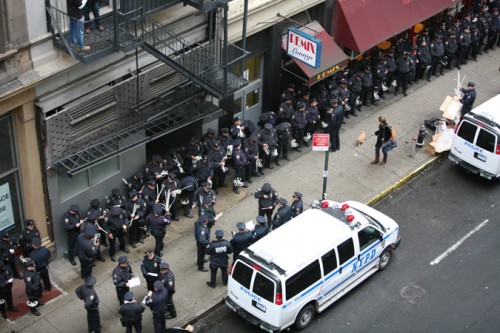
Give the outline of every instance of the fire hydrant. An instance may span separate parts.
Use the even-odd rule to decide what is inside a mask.
[[[423,147],[424,145],[424,140],[427,134],[424,125],[422,125],[422,126],[418,133],[416,145],[418,146],[416,147]]]

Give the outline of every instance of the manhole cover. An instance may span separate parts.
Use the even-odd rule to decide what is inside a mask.
[[[408,285],[410,286],[405,286],[401,291],[401,296],[410,303],[417,304],[419,303],[426,297],[427,293],[424,289],[418,286],[414,285]]]

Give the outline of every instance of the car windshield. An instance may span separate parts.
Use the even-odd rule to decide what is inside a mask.
[[[371,216],[360,210],[353,207],[351,207],[349,208],[353,209],[358,212],[366,218],[370,224],[374,225],[381,229],[384,233],[387,231],[383,224],[382,224],[377,220]]]

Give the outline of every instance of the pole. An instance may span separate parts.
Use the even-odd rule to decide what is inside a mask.
[[[322,200],[325,200],[326,198],[326,193],[328,174],[328,167],[329,155],[329,151],[328,149],[325,153],[325,163],[323,173],[323,185],[322,196]]]

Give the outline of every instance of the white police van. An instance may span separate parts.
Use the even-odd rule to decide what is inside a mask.
[[[453,136],[449,159],[454,163],[476,174],[489,179],[496,179],[500,178],[500,95],[498,95],[480,105],[464,116],[458,125]]]
[[[253,244],[241,253],[231,268],[228,284],[227,306],[250,322],[269,332],[280,332],[293,324],[297,330],[303,329],[310,324],[316,312],[320,313],[375,272],[386,268],[391,261],[394,251],[400,243],[399,226],[395,221],[382,213],[361,203],[350,201],[342,203],[326,200],[320,203],[316,202],[313,207]]]

